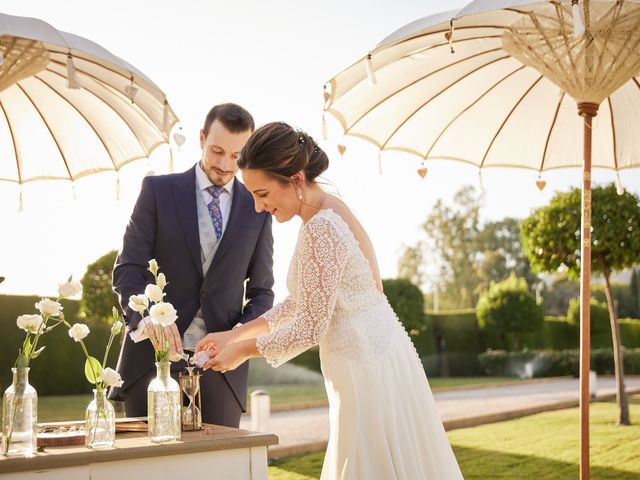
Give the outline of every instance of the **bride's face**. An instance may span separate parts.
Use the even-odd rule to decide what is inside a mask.
[[[260,170],[254,169],[241,169],[244,184],[253,196],[255,204],[255,209],[258,213],[266,211],[275,217],[277,221],[281,223],[289,220],[298,213],[300,202],[296,195],[295,187],[291,184],[278,181],[272,177]]]

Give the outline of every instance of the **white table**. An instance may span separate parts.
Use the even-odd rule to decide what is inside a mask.
[[[164,444],[155,444],[149,441],[145,433],[117,433],[115,448],[104,450],[91,450],[81,446],[49,447],[42,453],[30,458],[15,457],[11,458],[0,457],[0,474],[3,480],[25,480],[29,479],[46,480],[143,480],[161,479],[165,480],[193,478],[232,480],[267,480],[267,446],[278,444],[278,436],[213,425],[205,425],[203,430],[195,432],[183,432],[181,441]]]

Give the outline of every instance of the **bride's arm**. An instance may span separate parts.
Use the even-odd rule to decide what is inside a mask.
[[[240,325],[230,330],[212,333],[207,335],[196,344],[196,352],[203,350],[209,350],[213,348],[221,348],[229,344],[253,339],[270,332],[279,326],[292,320],[295,312],[295,302],[291,297],[287,297],[284,301],[276,305],[271,309],[255,319]]]

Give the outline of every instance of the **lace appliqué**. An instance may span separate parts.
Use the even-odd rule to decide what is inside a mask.
[[[287,280],[290,293],[286,300],[264,314],[271,332],[257,339],[257,348],[272,366],[278,366],[311,347],[319,344],[321,351],[345,359],[361,362],[374,361],[382,356],[390,344],[399,323],[385,296],[377,290],[370,266],[357,241],[348,226],[340,216],[331,210],[322,210],[306,223],[301,231],[297,247],[294,252]]]
[[[301,233],[301,242],[293,260],[296,262],[297,280],[295,296],[291,296],[264,315],[272,331],[257,338],[257,348],[271,365],[278,366],[311,347],[319,344],[326,332],[332,317],[343,272],[349,253],[344,237],[336,228],[334,223],[317,214],[307,224]]]

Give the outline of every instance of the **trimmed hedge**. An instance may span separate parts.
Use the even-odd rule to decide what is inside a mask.
[[[42,337],[40,345],[45,345],[46,348],[39,357],[30,363],[30,382],[40,395],[90,393],[92,388],[85,378],[84,371],[85,358],[80,345],[71,339],[64,324]],[[37,313],[34,304],[41,298],[36,296],[14,296],[0,295],[0,390],[4,391],[12,381],[11,369],[15,362],[19,347],[24,339],[24,332],[16,327],[16,320],[19,315],[27,313]],[[104,324],[85,322],[89,324],[91,332],[85,340],[89,353],[101,359],[110,333],[110,327]],[[65,299],[62,303],[66,320],[72,324],[77,321],[79,302]],[[115,340],[110,352],[109,365],[114,369],[121,345]]]
[[[502,350],[490,350],[479,355],[478,359],[483,374],[491,376],[517,376],[522,377],[527,376],[525,364],[530,363],[531,367],[531,374],[535,377],[562,376],[567,375],[577,376],[579,371],[579,350],[572,349],[570,350],[525,350],[513,352],[509,352]],[[591,368],[601,375],[614,375],[613,353],[611,349],[596,349],[591,352]],[[625,374],[634,375],[640,374],[640,348],[625,349],[623,355]]]

